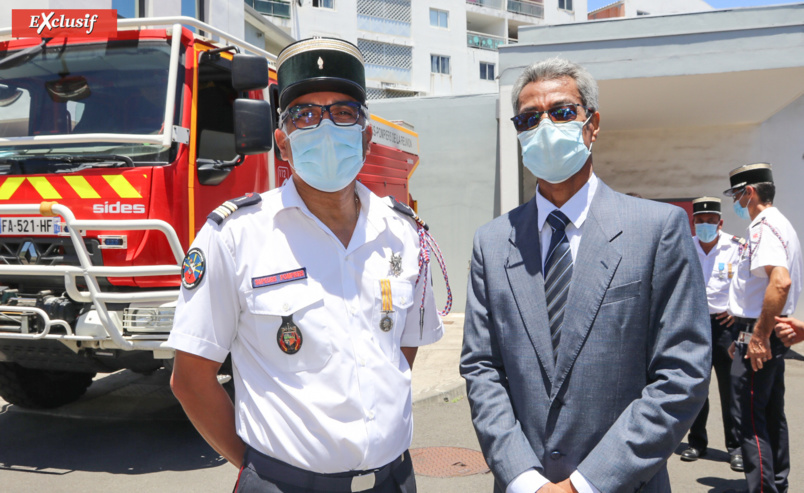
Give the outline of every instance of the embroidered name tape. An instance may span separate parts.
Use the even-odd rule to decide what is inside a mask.
[[[307,278],[307,273],[306,268],[302,267],[302,268],[285,272],[252,278],[252,288],[264,287]]]

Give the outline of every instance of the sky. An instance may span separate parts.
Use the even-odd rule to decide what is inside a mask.
[[[746,7],[772,5],[782,4],[799,3],[803,2],[804,0],[704,0],[715,9],[719,9],[739,7]],[[588,0],[587,4],[588,4],[587,10],[592,11],[604,6],[612,3],[617,0]]]

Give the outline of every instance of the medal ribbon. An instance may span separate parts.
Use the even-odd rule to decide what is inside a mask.
[[[382,302],[382,311],[387,313],[388,312],[393,312],[392,297],[391,284],[389,279],[381,279],[380,282],[381,286]]]

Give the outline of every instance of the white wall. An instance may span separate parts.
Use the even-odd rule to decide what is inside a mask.
[[[297,39],[303,39],[315,36],[337,37],[357,44],[357,29],[356,0],[338,0],[334,2],[335,9],[331,9],[312,7],[312,0],[304,0],[301,7],[295,7],[295,11],[298,15],[298,22],[299,30]]]
[[[575,22],[582,22],[587,20],[587,0],[572,0],[573,11],[569,11],[558,8],[558,0],[544,0],[544,24],[561,24]],[[671,0],[675,2],[676,0]]]
[[[412,89],[431,95],[448,95],[464,93],[467,80],[464,76],[466,72],[466,3],[462,0],[423,1],[412,1],[412,18],[411,35],[413,47]],[[435,54],[450,57],[450,75],[431,74],[430,54]],[[430,8],[449,12],[448,25],[447,29],[430,26]]]
[[[709,4],[702,0],[625,0],[626,17],[637,17],[637,11],[646,12],[651,15],[657,15],[704,11],[713,9]]]

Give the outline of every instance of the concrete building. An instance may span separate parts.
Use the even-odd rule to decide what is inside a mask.
[[[649,199],[684,202],[703,195],[720,195],[728,186],[728,171],[746,163],[765,161],[772,163],[777,187],[776,203],[800,234],[804,234],[804,219],[798,191],[804,181],[804,83],[804,3],[787,5],[659,16],[644,16],[520,29],[519,43],[500,48],[500,93],[496,102],[488,96],[445,97],[372,102],[372,109],[388,118],[414,121],[420,136],[422,166],[412,178],[411,188],[419,200],[419,212],[442,245],[450,271],[456,311],[463,306],[473,233],[478,226],[532,198],[537,180],[520,164],[517,135],[509,119],[513,116],[511,85],[527,64],[558,54],[585,65],[600,82],[601,130],[593,151],[596,174],[618,192],[636,192]],[[741,236],[748,224],[737,217],[724,196],[724,230]],[[796,315],[804,317],[804,306]]]
[[[623,17],[632,17],[650,15],[662,15],[695,12],[713,10],[711,6],[703,0],[675,0],[671,1],[661,0],[619,0],[589,12],[588,15],[588,20],[594,20]]]
[[[587,0],[407,0],[294,0],[290,2],[277,0],[245,0],[248,4],[264,14],[271,22],[284,29],[296,39],[318,36],[341,37],[358,45],[367,60],[367,81],[370,99],[433,95],[453,95],[497,92],[498,47],[517,43],[518,29],[524,26],[542,25],[581,21],[586,19]]]

